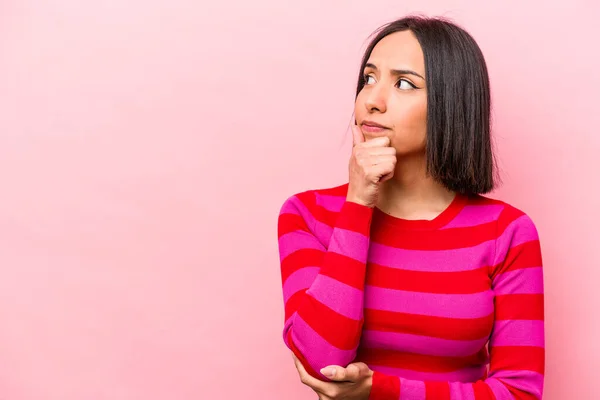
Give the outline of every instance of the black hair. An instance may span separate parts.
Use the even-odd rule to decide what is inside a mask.
[[[491,139],[491,106],[489,76],[483,54],[472,36],[456,24],[441,17],[428,17],[412,15],[389,23],[381,27],[376,31],[363,56],[356,91],[356,97],[365,85],[363,73],[366,64],[374,48],[380,40],[393,33],[403,31],[411,31],[417,39],[423,51],[427,88],[427,130],[426,145],[427,173],[450,190],[464,194],[484,194],[493,190],[498,180]]]

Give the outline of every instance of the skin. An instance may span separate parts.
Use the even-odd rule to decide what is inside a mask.
[[[358,95],[355,104],[356,125],[352,127],[353,139],[353,148],[349,163],[349,184],[347,200],[370,207],[376,207],[397,218],[432,220],[448,207],[456,194],[426,175],[426,143],[427,91],[424,58],[420,44],[411,31],[395,32],[382,39],[374,48],[364,71],[366,78],[365,86]],[[295,355],[294,360],[302,382],[313,389],[319,396],[320,400],[367,400],[371,389],[373,372],[365,363],[354,363],[347,366],[328,366],[320,372],[327,376],[327,371],[333,371],[332,382],[323,382],[309,375]],[[375,122],[386,127],[382,132],[371,132],[364,124],[365,120]],[[405,71],[398,74],[394,70]]]
[[[354,363],[350,364],[345,368],[338,366],[325,367],[322,372],[334,382],[324,382],[309,375],[302,364],[296,356],[292,354],[297,369],[302,383],[312,388],[318,395],[319,400],[367,400],[371,391],[373,371],[371,371],[365,363]],[[328,374],[328,370],[333,374]]]
[[[434,219],[451,203],[456,194],[426,175],[426,147],[427,87],[423,52],[417,39],[411,31],[395,32],[382,39],[374,48],[363,72],[367,79],[365,86],[358,95],[355,104],[355,114],[357,125],[364,137],[364,141],[356,140],[350,163],[350,183],[348,200],[370,206],[376,206],[393,216],[408,219]],[[382,152],[382,147],[389,147],[395,150],[396,160],[392,171],[387,169],[388,174],[381,175],[381,169],[374,171],[369,169],[375,165],[388,163]],[[389,128],[380,133],[371,133],[362,125],[365,120],[373,121]],[[364,154],[367,147],[376,147],[369,152],[370,158],[366,163]],[[401,74],[396,74],[392,70],[406,70]],[[384,138],[389,139],[389,143],[383,142]],[[352,166],[358,161],[363,164]]]

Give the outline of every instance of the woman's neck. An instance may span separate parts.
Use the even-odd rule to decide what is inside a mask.
[[[426,174],[426,166],[424,157],[415,158],[399,157],[393,178],[383,183],[378,198],[377,207],[386,213],[398,218],[409,219],[422,219],[431,220],[445,210],[455,198],[455,193],[449,190]]]

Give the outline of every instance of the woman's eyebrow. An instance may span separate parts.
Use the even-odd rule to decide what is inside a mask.
[[[395,76],[404,75],[413,75],[425,80],[422,76],[414,71],[405,69],[393,69],[389,71]],[[370,68],[376,71],[378,70],[377,66],[371,63],[367,63],[366,65],[365,63],[365,68]]]

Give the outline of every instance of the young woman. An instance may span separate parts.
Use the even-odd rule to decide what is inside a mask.
[[[292,351],[302,382],[314,389],[321,399],[541,399],[544,369],[543,277],[540,244],[534,223],[524,212],[502,201],[483,196],[495,187],[495,170],[490,135],[490,91],[485,59],[473,38],[461,28],[441,18],[407,17],[381,27],[364,54],[357,86],[355,105],[354,145],[350,159],[348,183],[332,188],[305,191],[288,198],[279,215],[278,232],[285,311],[284,342]]]

